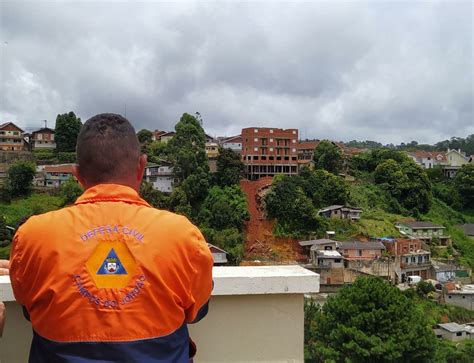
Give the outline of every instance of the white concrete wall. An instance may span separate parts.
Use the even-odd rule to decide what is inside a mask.
[[[319,275],[298,266],[263,266],[261,267],[214,267],[213,276],[215,283],[208,316],[198,323],[190,327],[191,336],[198,346],[197,363],[208,362],[299,362],[304,363],[304,293],[319,293]],[[4,336],[0,340],[0,363],[20,363],[27,362],[31,337],[31,325],[24,319],[20,307],[14,300],[8,277],[0,275],[0,301],[7,301],[7,315]]]

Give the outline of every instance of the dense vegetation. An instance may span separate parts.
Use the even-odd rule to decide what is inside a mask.
[[[452,137],[451,139],[438,142],[433,145],[425,144],[420,144],[416,141],[412,141],[408,143],[402,143],[398,145],[389,144],[384,147],[398,150],[411,151],[421,150],[428,151],[435,151],[451,149],[461,149],[469,155],[474,155],[474,133],[465,138],[457,137]],[[382,148],[384,146],[380,143],[375,141],[359,141],[353,140],[345,143],[346,146],[351,147],[374,149]]]
[[[306,307],[307,322],[306,327],[306,358],[319,362],[333,361],[338,362],[361,362],[365,361],[384,362],[405,362],[428,361],[434,358],[436,339],[425,317],[416,308],[412,301],[408,298],[397,288],[376,277],[365,277],[357,279],[351,287],[342,287],[336,296],[328,298],[327,303],[320,309],[311,302]]]
[[[186,216],[200,227],[208,242],[222,248],[228,252],[230,261],[237,264],[243,257],[243,224],[249,217],[246,199],[239,184],[243,169],[243,165],[238,155],[229,150],[221,150],[217,159],[217,172],[211,175],[205,149],[206,136],[200,122],[196,117],[189,114],[184,114],[175,127],[176,135],[167,143],[152,141],[149,133],[144,130],[140,131],[142,142],[142,150],[147,154],[150,161],[161,163],[162,159],[172,163],[175,181],[172,193],[168,195],[156,190],[148,183],[144,182],[140,192],[143,198],[155,207],[169,210]]]
[[[345,286],[321,308],[310,299],[305,303],[305,360],[312,362],[416,362],[471,362],[474,352],[474,341],[465,341],[457,346],[447,341],[436,339],[431,329],[434,325],[445,321],[468,322],[474,320],[474,312],[457,307],[441,305],[428,299],[422,289],[410,289],[404,292],[375,277],[361,277],[351,286]]]

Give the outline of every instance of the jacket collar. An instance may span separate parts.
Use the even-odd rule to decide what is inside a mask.
[[[123,202],[133,204],[143,205],[149,207],[151,206],[145,201],[141,198],[135,190],[127,186],[116,184],[99,184],[95,186],[88,189],[78,198],[74,204],[80,204],[100,202]]]

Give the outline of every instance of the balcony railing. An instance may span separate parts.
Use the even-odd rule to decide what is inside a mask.
[[[304,293],[319,293],[319,275],[301,267],[293,266],[225,267],[214,267],[213,274],[214,286],[208,315],[201,322],[189,326],[190,334],[197,344],[199,350],[194,362],[304,362]],[[8,276],[0,276],[0,301],[6,301],[7,314],[4,334],[0,341],[0,362],[12,363],[28,361],[29,346],[31,341],[31,325],[24,319],[20,306],[15,302]]]

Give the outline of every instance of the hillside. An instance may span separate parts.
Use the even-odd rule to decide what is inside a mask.
[[[63,199],[57,196],[53,196],[43,193],[34,193],[27,197],[14,200],[10,203],[0,203],[0,216],[4,216],[7,225],[15,228],[28,217],[34,215],[39,214],[58,209],[63,205]],[[9,257],[10,246],[0,246],[0,259],[4,259]]]
[[[362,207],[364,211],[360,222],[345,222],[352,227],[345,232],[340,230],[335,233],[340,238],[347,238],[356,236],[371,237],[385,237],[389,236],[394,237],[400,236],[393,223],[402,220],[414,220],[414,218],[401,215],[389,212],[392,201],[390,197],[374,184],[366,183],[350,185],[351,201],[355,206]],[[474,223],[474,214],[467,212],[461,213],[453,209],[437,198],[433,198],[433,203],[428,213],[420,216],[420,219],[440,224],[446,227],[446,234],[451,236],[454,248],[462,255],[459,259],[461,263],[474,269],[474,241],[465,235],[461,229],[456,227],[457,225],[468,222]],[[331,226],[337,226],[338,222],[331,222]]]

